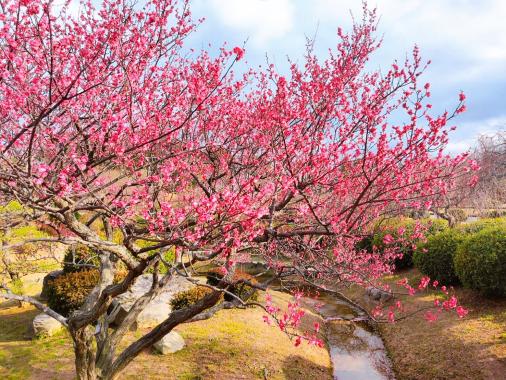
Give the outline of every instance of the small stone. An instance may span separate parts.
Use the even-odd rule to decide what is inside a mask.
[[[373,287],[368,287],[366,290],[366,295],[373,300],[385,302],[393,298],[393,294],[390,292],[380,289]]]
[[[181,350],[185,347],[185,342],[181,335],[174,331],[172,331],[166,335],[161,339],[157,342],[153,346],[155,350],[163,355],[174,353]]]
[[[45,313],[41,313],[36,316],[33,321],[33,329],[36,336],[51,336],[58,332],[62,329],[63,325],[58,321]]]

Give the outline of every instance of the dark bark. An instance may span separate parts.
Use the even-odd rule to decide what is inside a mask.
[[[121,371],[143,350],[151,346],[172,330],[176,326],[189,320],[203,311],[213,306],[219,301],[221,293],[219,291],[215,291],[191,306],[178,310],[172,312],[167,319],[141,338],[126,348],[117,358],[113,364],[111,374],[107,379],[117,379]]]

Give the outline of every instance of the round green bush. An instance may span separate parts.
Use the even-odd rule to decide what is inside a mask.
[[[171,301],[171,305],[173,310],[178,310],[190,306],[194,304],[212,292],[212,289],[202,286],[196,286],[196,287],[183,291],[177,293]]]
[[[485,229],[496,227],[506,229],[506,218],[485,218],[469,223],[463,223],[457,227],[462,233],[467,234],[472,234],[481,231]]]
[[[99,274],[98,270],[82,270],[78,271],[65,273],[49,283],[47,294],[49,307],[64,316],[68,316],[73,311],[82,306],[87,296],[98,282],[99,278]]]
[[[236,270],[230,285],[229,284],[228,291],[231,293],[239,297],[244,301],[256,301],[258,298],[258,292],[252,287],[243,281],[246,281],[252,284],[256,284],[257,283],[256,279],[252,276],[245,272],[240,270]],[[209,271],[207,278],[207,283],[213,286],[217,286],[223,277],[223,275],[219,269]],[[234,297],[229,294],[225,294],[223,298],[227,301],[233,301]]]
[[[498,226],[484,229],[474,234],[469,235],[458,247],[454,259],[455,270],[460,280],[465,286],[479,291],[487,295],[506,296],[506,229]]]
[[[424,274],[428,276],[433,280],[437,280],[442,284],[449,285],[458,283],[458,278],[455,272],[453,261],[455,253],[459,244],[463,239],[462,235],[459,231],[453,230],[446,230],[437,234],[428,237],[426,242],[420,245],[414,253],[413,260],[416,267]]]
[[[98,282],[100,277],[99,271],[95,269],[83,270],[65,273],[53,280],[49,282],[47,290],[48,306],[52,309],[64,316],[68,316],[75,310],[79,309],[83,304],[87,296]],[[118,271],[115,275],[115,283],[119,282],[126,276],[126,272]]]
[[[66,273],[81,271],[88,271],[94,267],[98,268],[100,265],[100,260],[97,252],[93,249],[85,245],[81,244],[74,244],[76,245],[69,246],[65,252],[64,258],[63,271]]]

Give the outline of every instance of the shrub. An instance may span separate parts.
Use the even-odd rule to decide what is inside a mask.
[[[84,270],[80,271],[77,271],[65,273],[49,283],[47,295],[48,299],[48,306],[57,312],[65,316],[67,316],[73,311],[79,308],[84,302],[86,297],[98,282],[99,278],[99,272],[96,270]]]
[[[493,227],[496,227],[506,229],[506,218],[485,218],[474,222],[462,224],[457,227],[462,233],[467,234],[471,234],[482,231],[482,230]]]
[[[449,224],[444,220],[438,219],[428,219],[416,220],[404,217],[389,220],[382,226],[377,226],[371,243],[376,247],[379,253],[382,253],[387,246],[384,242],[384,239],[387,234],[392,236],[395,241],[403,237],[407,238],[406,241],[394,242],[392,247],[396,247],[402,256],[396,258],[394,264],[397,269],[401,269],[408,268],[413,266],[413,245],[420,245],[420,239],[409,239],[410,236],[414,234],[417,222],[421,224],[425,228],[424,235],[429,236],[436,234],[447,229]],[[398,233],[401,228],[405,230],[402,236]]]
[[[374,235],[367,235],[358,240],[355,244],[355,250],[359,251],[364,250],[370,253],[373,252],[373,247]]]
[[[95,269],[91,269],[65,273],[49,283],[47,290],[48,306],[62,315],[67,316],[75,310],[82,306],[87,296],[98,282],[100,276],[99,271]],[[114,281],[117,283],[122,280],[126,274],[125,272],[116,272]]]
[[[212,289],[202,286],[196,286],[196,287],[177,293],[171,301],[171,305],[173,310],[178,310],[190,306],[194,304],[204,297],[212,292]]]
[[[256,301],[258,298],[258,292],[253,290],[255,289],[250,286],[243,281],[247,281],[253,284],[257,283],[256,279],[252,276],[241,270],[236,270],[232,279],[231,284],[228,288],[229,292],[237,296],[243,300]],[[223,275],[219,269],[209,271],[207,278],[207,282],[209,285],[216,286],[220,282],[223,277]],[[231,301],[235,298],[229,294],[225,294],[223,298],[227,301]],[[251,296],[249,298],[248,295],[252,292]]]
[[[98,253],[94,250],[86,245],[80,244],[76,244],[67,248],[65,252],[64,259],[63,271],[66,273],[81,271],[86,271],[90,269],[90,266],[85,266],[82,264],[91,265],[96,267],[100,267],[100,261],[98,257]]]
[[[384,241],[385,235],[391,235],[396,240],[400,238],[399,231],[400,227],[405,229],[405,235],[409,235],[413,233],[415,222],[412,218],[404,218],[389,219],[383,226],[377,226],[372,239],[372,243],[379,253],[383,252],[387,246]],[[407,268],[412,266],[412,248],[410,243],[406,243],[396,242],[388,247],[396,247],[401,256],[396,259],[394,263],[397,269]]]
[[[506,296],[506,228],[499,226],[484,229],[476,233],[470,235],[459,245],[454,258],[454,264],[456,273],[464,286],[477,290],[485,294],[490,295]]]
[[[449,285],[457,283],[458,279],[454,269],[453,259],[459,243],[463,240],[462,234],[458,231],[449,229],[435,235],[429,236],[426,242],[420,245],[414,253],[413,260],[416,267],[424,274],[428,276],[433,280],[436,280],[443,284]]]
[[[485,216],[487,218],[501,218],[506,216],[506,210],[492,210],[487,212],[486,211]]]
[[[443,219],[431,219],[427,218],[420,221],[427,228],[424,234],[427,237],[437,234],[444,231],[448,229],[449,227],[448,221],[447,221]]]
[[[463,209],[455,208],[454,209],[450,209],[448,210],[448,214],[452,216],[458,224],[466,220],[467,219],[467,215],[465,211]]]
[[[401,218],[397,218],[386,221],[383,225],[377,227],[372,240],[372,243],[381,255],[387,247],[395,248],[400,255],[394,262],[396,269],[401,269],[413,266],[412,259],[412,244],[409,242],[396,242],[388,245],[383,241],[387,235],[391,235],[395,241],[400,238],[399,229],[405,229],[403,236],[408,236],[412,234],[415,226],[415,221],[410,218],[403,217]]]

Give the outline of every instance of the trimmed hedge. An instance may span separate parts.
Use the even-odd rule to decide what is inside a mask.
[[[499,226],[493,226],[482,230],[469,236],[459,245],[454,258],[454,264],[456,273],[464,286],[477,290],[487,295],[506,296],[506,228]]]
[[[98,282],[100,277],[99,271],[95,269],[91,269],[65,273],[49,283],[47,290],[48,306],[57,312],[64,316],[68,316],[75,310],[80,308],[83,304],[87,296]],[[115,283],[119,282],[126,276],[126,272],[117,272],[114,279]]]
[[[459,244],[463,239],[462,234],[458,231],[449,229],[435,235],[429,236],[426,242],[420,245],[413,255],[413,260],[416,267],[424,274],[428,276],[433,280],[437,280],[442,284],[449,285],[458,283],[459,281],[455,271],[453,262],[455,253]]]
[[[178,310],[190,306],[194,304],[212,292],[212,289],[202,286],[196,286],[196,287],[177,293],[171,301],[171,305],[173,310]]]
[[[465,234],[470,234],[482,231],[482,230],[495,227],[506,229],[506,218],[485,218],[474,222],[462,224],[457,227],[458,230]]]

